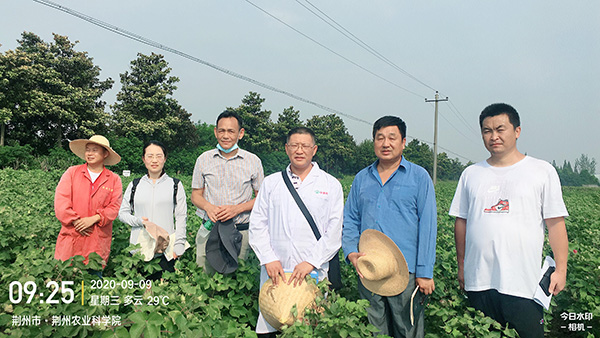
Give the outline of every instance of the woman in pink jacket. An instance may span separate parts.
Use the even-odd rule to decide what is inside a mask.
[[[85,160],[85,164],[70,167],[62,176],[56,189],[54,203],[55,213],[62,226],[57,239],[55,254],[55,259],[64,261],[76,255],[81,255],[85,257],[84,263],[88,264],[90,252],[96,252],[103,258],[103,267],[105,266],[109,256],[112,237],[112,222],[117,217],[122,198],[122,185],[120,177],[103,166],[117,164],[121,158],[110,146],[109,142],[104,136],[96,135],[88,139],[79,139],[70,142],[69,146],[73,153]]]

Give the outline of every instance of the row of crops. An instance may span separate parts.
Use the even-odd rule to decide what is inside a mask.
[[[61,227],[53,212],[54,190],[62,172],[5,170],[0,170],[0,283],[0,335],[28,337],[60,337],[83,336],[106,337],[252,337],[258,312],[257,304],[259,267],[256,258],[252,256],[241,265],[237,273],[229,276],[219,275],[209,276],[196,266],[194,238],[200,223],[188,198],[188,240],[193,246],[177,261],[175,273],[164,273],[162,282],[154,282],[150,289],[142,277],[159,268],[157,263],[144,263],[141,256],[129,254],[129,228],[117,220],[114,225],[111,255],[100,282],[90,275],[79,257],[64,263],[53,259],[55,241]],[[570,247],[567,288],[553,300],[551,311],[545,314],[547,337],[599,337],[600,332],[600,250],[597,243],[600,238],[600,188],[564,188],[564,196],[570,215],[567,219]],[[426,307],[426,333],[428,337],[452,337],[517,336],[514,331],[503,327],[470,308],[456,281],[456,268],[452,218],[446,214],[456,186],[456,182],[439,182],[436,188],[438,208],[437,258],[434,273],[436,288]],[[375,330],[366,319],[366,302],[357,299],[356,280],[351,267],[343,263],[344,288],[326,299],[319,299],[319,311],[306,314],[306,319],[284,330],[282,337],[367,337]],[[341,180],[347,195],[353,177],[347,177]],[[191,176],[181,178],[189,197]],[[90,268],[100,268],[99,260],[91,257]],[[124,188],[132,178],[123,178]]]

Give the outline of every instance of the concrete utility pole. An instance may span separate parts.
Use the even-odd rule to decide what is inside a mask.
[[[433,167],[433,184],[435,185],[437,182],[437,147],[438,141],[437,143],[438,127],[438,102],[441,101],[448,101],[448,96],[444,99],[439,99],[439,95],[438,91],[436,91],[435,98],[434,100],[427,100],[425,97],[425,102],[435,102],[435,111],[434,134],[434,145],[433,154],[434,158]]]

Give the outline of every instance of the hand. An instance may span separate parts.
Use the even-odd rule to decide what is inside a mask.
[[[83,234],[82,231],[83,231],[89,228],[99,221],[100,216],[96,215],[88,217],[86,217],[75,220],[73,223],[75,230]]]
[[[206,207],[205,211],[207,214],[207,215],[212,222],[215,223],[219,220],[217,216],[216,216],[220,209],[220,207],[210,204]]]
[[[281,275],[282,279],[285,284],[286,280],[286,279],[284,271],[280,262],[281,261],[275,261],[265,264],[265,266],[268,276],[272,279],[273,283],[273,285],[277,285],[278,283],[278,275]]]
[[[423,294],[428,295],[432,294],[435,289],[435,287],[434,280],[429,278],[415,278],[416,283],[419,287],[419,289]]]
[[[293,280],[294,282],[294,287],[295,287],[302,284],[302,282],[306,276],[306,275],[310,274],[311,271],[313,271],[315,267],[311,264],[305,261],[304,261],[295,266],[291,276],[287,283],[289,285]]]
[[[458,269],[458,280],[460,289],[463,290],[465,289],[464,278],[464,269],[459,266]]]
[[[547,290],[555,296],[559,294],[559,292],[563,290],[566,284],[566,271],[562,271],[556,270],[552,274],[550,280],[549,290]]]
[[[91,228],[87,228],[87,229],[80,231],[80,234],[87,237],[91,235]]]
[[[357,261],[359,257],[367,255],[365,254],[367,253],[353,252],[347,256],[348,259],[353,265],[354,266],[357,273],[360,278],[364,278],[364,277],[359,270],[357,266]]]
[[[236,216],[240,213],[238,205],[226,205],[222,206],[219,206],[218,209],[219,209],[216,215],[217,220],[224,222]]]

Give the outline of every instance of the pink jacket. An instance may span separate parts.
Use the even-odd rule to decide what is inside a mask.
[[[85,257],[84,263],[88,264],[88,256],[92,251],[97,253],[103,258],[105,266],[109,256],[112,237],[112,222],[117,217],[122,198],[122,185],[120,177],[109,170],[105,168],[95,182],[96,189],[92,192],[91,180],[86,164],[71,167],[63,174],[56,189],[54,202],[55,214],[62,226],[56,242],[55,259],[66,260],[76,255],[81,255]],[[89,237],[83,236],[73,227],[73,220],[94,215],[99,214],[102,219],[91,227],[92,231]]]

